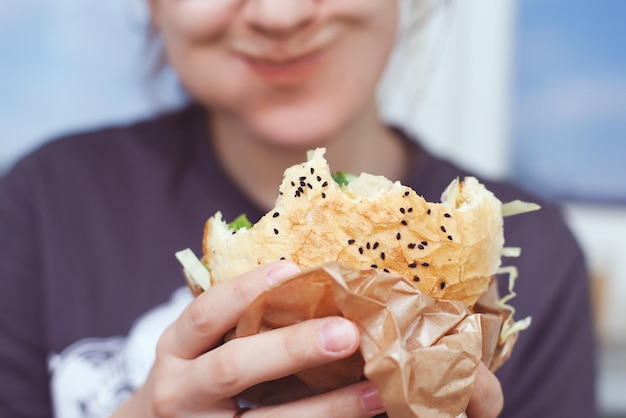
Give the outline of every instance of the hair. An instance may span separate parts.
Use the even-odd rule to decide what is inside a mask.
[[[149,0],[118,0],[116,5],[123,9],[121,15],[125,18],[130,32],[139,42],[140,48],[137,52],[136,59],[136,68],[143,81],[143,97],[153,112],[159,113],[170,108],[175,108],[188,101],[188,95],[180,83],[172,68],[168,65],[163,46],[162,38],[153,23],[150,10]]]
[[[398,0],[399,20],[396,44],[392,52],[386,69],[380,81],[378,91],[378,98],[383,119],[392,124],[403,126],[405,121],[410,118],[412,109],[420,100],[423,96],[436,66],[444,43],[451,14],[450,7],[453,0]]]

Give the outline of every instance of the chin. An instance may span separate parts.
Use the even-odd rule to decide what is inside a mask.
[[[251,120],[249,125],[254,133],[265,142],[276,147],[295,149],[311,149],[325,145],[347,129],[349,118],[329,106],[321,110],[309,108],[300,109],[292,108],[280,109],[265,113]]]

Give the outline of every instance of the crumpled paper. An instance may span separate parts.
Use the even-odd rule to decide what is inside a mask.
[[[348,358],[300,372],[294,376],[258,385],[240,395],[249,402],[262,404],[278,402],[332,390],[368,378],[379,390],[384,407],[391,418],[423,417],[463,417],[471,395],[479,361],[483,361],[493,372],[508,359],[517,338],[516,332],[504,341],[499,340],[502,323],[512,320],[509,311],[499,307],[495,278],[488,291],[470,311],[462,302],[433,299],[404,279],[374,269],[358,271],[337,263],[330,263],[281,282],[261,294],[244,313],[234,332],[234,337],[242,337],[294,324],[312,318],[340,315],[352,320],[361,332],[360,350]]]

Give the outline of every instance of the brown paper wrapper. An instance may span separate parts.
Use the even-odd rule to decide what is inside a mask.
[[[279,283],[259,296],[245,312],[236,328],[234,337],[242,337],[294,324],[308,319],[338,315],[352,320],[361,332],[360,350],[349,358],[300,372],[295,376],[257,385],[240,395],[248,402],[260,404],[274,403],[329,391],[368,378],[379,390],[383,404],[390,418],[435,416],[440,417],[463,417],[471,395],[479,361],[483,361],[491,370],[497,369],[509,356],[518,334],[513,335],[504,342],[498,341],[503,322],[509,320],[509,312],[496,306],[498,298],[495,281],[471,312],[462,302],[433,299],[404,279],[374,270],[357,271],[336,263],[330,263]]]

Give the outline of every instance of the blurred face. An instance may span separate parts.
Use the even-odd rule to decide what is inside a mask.
[[[214,115],[232,121],[249,133],[279,145],[312,146],[347,129],[361,118],[372,117],[376,86],[395,41],[397,17],[397,1],[383,0],[151,0],[155,24],[162,34],[168,60],[178,73],[185,87],[194,98],[212,111]]]

